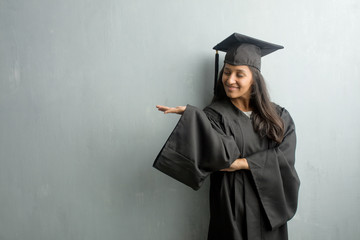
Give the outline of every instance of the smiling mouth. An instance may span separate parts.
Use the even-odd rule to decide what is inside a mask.
[[[226,85],[226,87],[230,90],[239,89],[239,87],[231,86]]]

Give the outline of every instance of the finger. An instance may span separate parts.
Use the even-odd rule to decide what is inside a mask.
[[[171,108],[164,106],[158,105],[155,107],[157,107],[159,111],[163,111],[164,112],[168,110],[169,109]]]
[[[224,169],[220,170],[220,171],[233,172],[236,170],[232,168],[228,168]]]
[[[161,110],[166,110],[167,108],[163,106],[157,106],[158,110],[163,111]]]
[[[161,105],[156,105],[156,108],[162,109],[165,108],[169,108],[169,107]]]

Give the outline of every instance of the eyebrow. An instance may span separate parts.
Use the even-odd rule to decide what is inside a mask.
[[[236,69],[233,71],[239,72],[246,73],[245,70],[241,69]],[[231,69],[227,67],[225,67],[224,70],[230,70],[231,72]]]

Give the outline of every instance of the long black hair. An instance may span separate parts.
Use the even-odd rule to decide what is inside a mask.
[[[254,130],[263,137],[267,137],[273,140],[278,143],[282,142],[284,135],[284,124],[277,111],[275,107],[275,104],[271,102],[264,79],[262,75],[259,70],[253,67],[249,66],[253,79],[253,83],[251,87],[251,91],[250,106],[253,110],[252,117]],[[214,93],[213,102],[216,101],[228,98],[225,91],[222,81],[222,77],[224,69],[224,67],[220,72],[219,76]]]

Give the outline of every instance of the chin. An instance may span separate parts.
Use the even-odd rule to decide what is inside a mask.
[[[235,94],[229,93],[226,93],[227,97],[231,99],[239,97]]]

